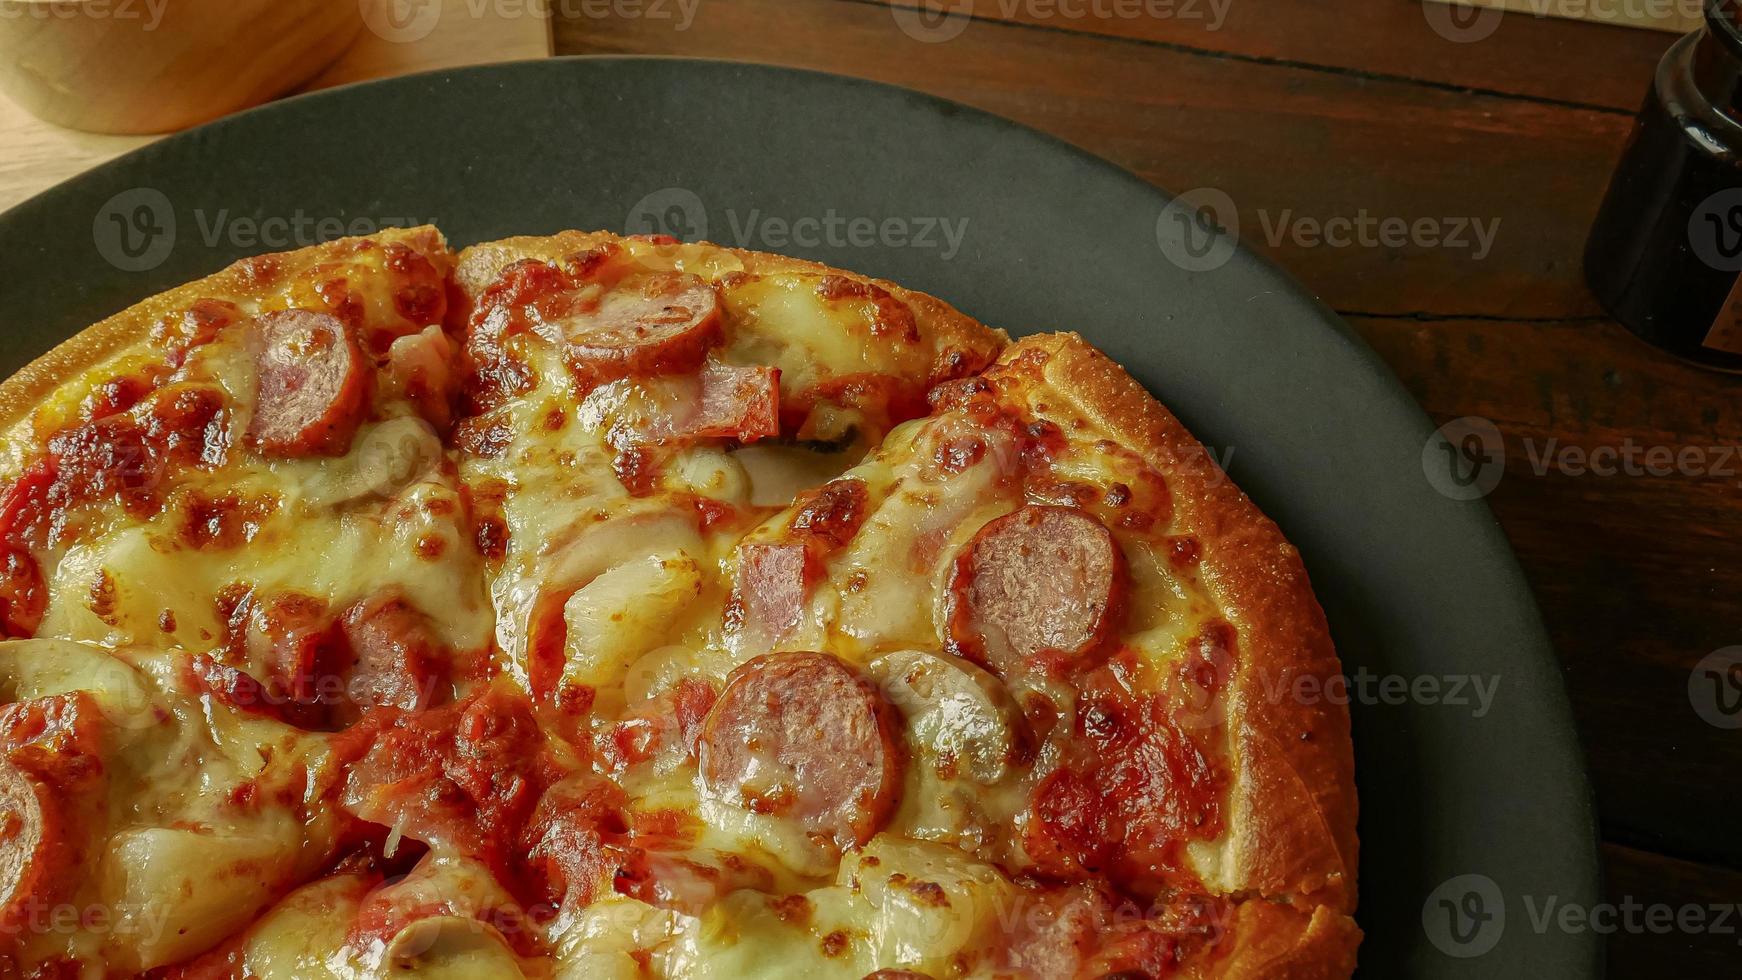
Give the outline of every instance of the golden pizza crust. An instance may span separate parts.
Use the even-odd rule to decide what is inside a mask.
[[[1346,980],[1355,970],[1357,949],[1363,935],[1351,917],[1322,905],[1309,911],[1254,898],[1239,905],[1232,916],[1227,956],[1213,962],[1200,974],[1194,974],[1188,966],[1186,976],[1202,975],[1220,980]]]
[[[1349,915],[1356,908],[1357,802],[1348,712],[1340,705],[1294,695],[1296,678],[1311,676],[1323,681],[1341,671],[1324,618],[1298,553],[1269,519],[1229,480],[1202,445],[1126,371],[1074,333],[1026,337],[1007,349],[990,373],[1037,370],[1045,392],[1145,458],[1167,479],[1177,529],[1199,540],[1201,579],[1239,636],[1239,661],[1227,706],[1230,728],[1230,809],[1220,877],[1229,892],[1251,894],[1335,917],[1318,931],[1304,932],[1299,957],[1287,971],[1271,964],[1250,975],[1302,977],[1346,976],[1348,972],[1320,972],[1306,963],[1328,963],[1331,951],[1346,948],[1351,961],[1360,934]]]
[[[354,253],[360,243],[402,243],[431,259],[448,259],[437,268],[445,274],[453,257],[441,233],[431,225],[406,229],[390,228],[373,235],[343,238],[304,248],[241,260],[214,274],[148,298],[73,335],[0,384],[0,431],[10,431],[59,387],[148,339],[154,324],[191,306],[197,299],[254,295],[261,289],[255,271],[262,259],[275,259],[278,269],[293,272]]]

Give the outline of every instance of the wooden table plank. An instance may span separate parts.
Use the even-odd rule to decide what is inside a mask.
[[[1616,923],[1618,930],[1609,946],[1608,975],[1619,980],[1656,977],[1703,978],[1735,977],[1742,955],[1742,872],[1717,872],[1708,867],[1670,859],[1625,847],[1609,846],[1604,849],[1613,912],[1605,912],[1604,921]],[[1674,917],[1681,917],[1693,929],[1674,925]]]
[[[1699,3],[1663,4],[1592,4],[1578,0],[1431,0],[1437,2],[1530,13],[1543,17],[1563,17],[1586,21],[1608,23],[1681,35],[1699,29],[1704,21]],[[1475,26],[1477,20],[1464,22]]]
[[[1689,701],[1689,675],[1702,656],[1742,640],[1742,566],[1721,557],[1742,537],[1742,458],[1733,454],[1742,437],[1742,382],[1712,375],[1655,353],[1611,321],[1535,324],[1461,320],[1426,323],[1388,319],[1350,318],[1427,410],[1442,422],[1473,415],[1493,420],[1507,440],[1505,474],[1489,499],[1527,573],[1563,662],[1606,830],[1616,840],[1742,867],[1742,841],[1714,813],[1742,813],[1742,738],[1702,721]],[[1623,451],[1636,446],[1637,472],[1588,473],[1580,458],[1605,447]],[[1698,450],[1685,471],[1654,475],[1644,463],[1652,447]]]
[[[1261,4],[1228,0],[844,0],[878,3],[929,14],[915,29],[937,38],[975,29],[961,12],[980,20],[1019,23],[1042,29],[1092,33],[1276,63],[1305,64],[1344,71],[1359,77],[1400,76],[1437,85],[1600,106],[1630,113],[1639,106],[1658,60],[1675,36],[1589,23],[1570,23],[1528,14],[1458,14],[1472,18],[1470,32],[1460,30],[1452,12],[1415,0],[1376,0],[1344,15],[1323,0],[1266,0]],[[1544,64],[1602,66],[1596,71],[1543,71]]]
[[[572,53],[675,53],[764,61],[842,72],[924,89],[993,111],[1059,135],[1172,190],[1218,187],[1236,202],[1244,237],[1341,310],[1383,314],[1430,313],[1526,318],[1589,316],[1599,312],[1576,267],[1584,232],[1631,123],[1623,116],[1288,66],[1251,63],[1082,35],[984,23],[947,45],[923,44],[901,33],[884,7],[825,0],[713,0],[700,6],[693,28],[680,32],[641,18],[558,24],[560,49]],[[1361,217],[1501,222],[1489,251],[1465,234],[1466,247],[1334,248],[1309,243],[1310,223]],[[1484,161],[1506,159],[1506,179],[1495,179]]]

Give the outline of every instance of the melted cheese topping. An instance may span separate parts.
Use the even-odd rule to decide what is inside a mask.
[[[185,655],[106,650],[52,639],[0,642],[0,694],[10,703],[82,690],[101,707],[100,734],[106,803],[98,813],[60,832],[84,835],[73,867],[57,872],[77,887],[54,902],[32,909],[20,935],[27,963],[59,956],[105,964],[119,972],[135,972],[187,959],[246,926],[289,886],[313,873],[329,859],[337,833],[336,814],[305,811],[304,798],[320,795],[337,775],[323,738],[265,719],[244,715],[188,690]]]
[[[334,614],[389,587],[416,598],[445,642],[461,652],[486,648],[494,620],[483,586],[482,568],[465,527],[464,501],[441,442],[397,372],[374,367],[367,418],[341,457],[265,458],[244,445],[256,397],[256,374],[245,328],[247,318],[286,308],[329,310],[353,318],[367,343],[386,335],[399,353],[422,332],[435,350],[448,350],[439,328],[413,318],[439,291],[445,259],[401,246],[362,244],[332,262],[281,269],[275,260],[257,260],[258,275],[277,287],[256,293],[216,294],[202,301],[229,309],[213,341],[193,345],[161,390],[119,415],[143,422],[176,385],[217,390],[222,396],[221,438],[209,440],[207,465],[172,464],[146,476],[145,490],[162,504],[142,519],[105,500],[73,507],[73,525],[89,524],[90,532],[50,543],[39,556],[50,600],[38,635],[120,646],[135,644],[206,650],[223,641],[226,611],[213,598],[236,588],[313,597]],[[66,383],[4,439],[6,476],[16,479],[47,437],[79,422],[81,408],[109,379],[138,377],[163,367],[163,343],[155,338]],[[169,339],[190,328],[171,316],[158,326]],[[258,678],[269,671],[254,659],[245,665]]]
[[[50,599],[39,640],[0,646],[0,692],[8,702],[79,689],[99,697],[113,737],[108,813],[80,876],[78,899],[122,910],[125,929],[31,936],[27,961],[59,955],[129,971],[190,958],[252,923],[234,948],[249,977],[858,977],[889,966],[950,978],[1008,975],[1012,934],[1034,895],[1016,879],[1034,865],[1023,839],[1036,789],[1068,761],[1078,691],[1048,673],[1002,679],[948,652],[950,576],[981,527],[1033,500],[1021,431],[953,410],[883,430],[885,420],[829,393],[846,378],[927,378],[938,355],[929,338],[891,340],[902,324],[872,292],[837,289],[810,272],[745,275],[742,263],[720,249],[626,243],[642,267],[693,272],[718,284],[726,320],[720,363],[778,366],[781,403],[803,410],[795,438],[757,443],[648,439],[670,394],[656,378],[581,386],[555,346],[534,335],[516,339],[533,384],[492,408],[487,421],[507,434],[495,453],[449,450],[410,393],[384,380],[348,452],[336,458],[265,460],[235,444],[222,465],[177,471],[160,514],[54,545],[42,555]],[[673,697],[689,681],[718,690],[735,668],[772,649],[733,624],[734,589],[743,585],[739,545],[789,541],[809,490],[839,476],[864,486],[863,518],[846,540],[816,556],[797,621],[772,651],[827,651],[871,678],[896,716],[903,765],[899,801],[874,838],[844,852],[780,812],[755,811],[708,791],[682,739],[664,737],[643,757],[596,756],[591,765],[623,791],[628,814],[679,813],[697,819],[659,858],[701,869],[699,899],[652,902],[617,894],[532,917],[486,867],[439,841],[405,880],[383,883],[366,873],[335,873],[284,894],[328,866],[339,828],[328,805],[338,773],[330,738],[232,710],[195,691],[184,653],[218,647],[229,624],[214,598],[240,582],[259,593],[297,592],[339,611],[393,586],[408,595],[452,648],[490,651],[496,670],[539,699],[541,682],[588,694],[588,711],[562,728],[581,745],[605,746],[628,725],[670,730]],[[1094,439],[1079,419],[1051,419],[1074,434],[1046,462],[1054,488],[1090,488],[1088,509],[1112,531],[1130,580],[1119,642],[1134,653],[1138,689],[1156,690],[1218,611],[1158,534],[1126,529],[1123,514],[1167,515],[1166,488],[1139,458]],[[3,464],[16,478],[40,435],[76,423],[82,399],[108,376],[138,370],[148,357],[132,353],[69,385],[5,442]],[[175,377],[226,391],[233,433],[247,429],[253,362],[238,343],[199,347]],[[224,496],[271,501],[223,548],[192,544],[185,526],[194,502]],[[628,446],[658,449],[653,485],[632,494],[620,476]],[[418,911],[391,932],[359,939],[366,909],[393,900]],[[1220,843],[1194,840],[1185,847],[1187,869],[1216,886]],[[506,547],[488,563],[477,554],[475,522],[500,519]],[[560,631],[558,675],[540,680],[546,631]],[[391,303],[364,282],[369,315],[388,319]],[[1055,718],[1037,731],[1025,716],[1040,704]],[[942,465],[964,439],[976,452]],[[1021,406],[1026,422],[1049,417],[1039,406]],[[240,301],[244,316],[274,305]]]

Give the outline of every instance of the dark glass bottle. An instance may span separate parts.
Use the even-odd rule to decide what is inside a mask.
[[[1686,360],[1721,370],[1742,372],[1742,19],[1741,0],[1707,0],[1704,28],[1678,41],[1665,55],[1592,229],[1585,256],[1587,282],[1611,316],[1648,341]]]

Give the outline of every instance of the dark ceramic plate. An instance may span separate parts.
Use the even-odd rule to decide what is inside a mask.
[[[1592,807],[1563,687],[1526,585],[1488,509],[1462,486],[1474,479],[1377,357],[1300,287],[1134,176],[1049,137],[953,103],[862,81],[767,67],[676,60],[572,59],[460,70],[372,83],[277,103],[161,142],[73,180],[0,215],[0,368],[9,371],[97,318],[240,257],[388,224],[436,221],[456,244],[571,228],[654,230],[795,254],[893,279],[948,299],[973,316],[1016,333],[1075,328],[1124,364],[1190,426],[1303,552],[1350,676],[1361,802],[1363,976],[1584,978],[1601,972],[1601,947],[1591,932],[1560,932],[1541,910],[1598,901]]]

